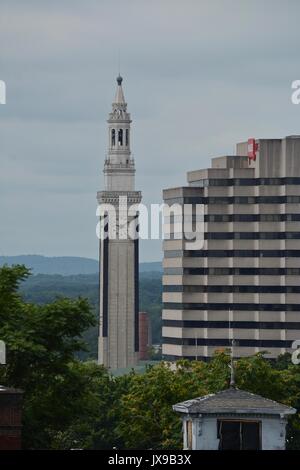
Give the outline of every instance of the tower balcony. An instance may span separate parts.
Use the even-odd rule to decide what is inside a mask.
[[[128,205],[140,203],[142,198],[142,194],[141,191],[98,191],[97,194],[97,199],[99,204],[108,203],[115,204],[119,204],[121,196],[126,196]]]
[[[135,163],[133,159],[129,159],[125,164],[124,162],[112,163],[110,159],[106,159],[104,163],[104,172],[108,170],[118,170],[118,171],[123,169],[125,170],[130,169],[135,170]]]

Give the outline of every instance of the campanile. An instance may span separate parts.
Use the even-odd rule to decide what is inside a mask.
[[[139,307],[139,243],[138,238],[126,236],[130,223],[138,227],[138,216],[128,214],[129,208],[141,202],[141,191],[135,191],[135,163],[131,155],[130,144],[130,125],[132,121],[128,112],[122,87],[123,78],[119,75],[117,79],[117,88],[115,97],[108,120],[108,150],[104,165],[104,191],[98,192],[97,197],[99,205],[111,205],[115,210],[114,218],[109,212],[102,216],[102,235],[100,239],[100,311],[98,357],[98,363],[113,369],[129,367],[137,364],[139,347],[138,329]]]

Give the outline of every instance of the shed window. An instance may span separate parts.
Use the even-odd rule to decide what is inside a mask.
[[[230,421],[226,420],[218,420],[218,438],[220,439],[219,448],[221,450],[261,450],[260,427],[260,422],[252,421],[240,421],[234,420]]]

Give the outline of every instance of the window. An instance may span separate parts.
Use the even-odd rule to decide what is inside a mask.
[[[273,222],[280,221],[281,219],[281,214],[261,214],[260,217],[260,221],[263,222]]]
[[[219,448],[221,450],[261,450],[260,425],[261,423],[258,421],[238,421],[234,420],[230,421],[224,420],[219,420],[217,424],[218,428]]]
[[[111,146],[114,147],[115,145],[115,129],[112,129],[111,134]]]
[[[128,146],[129,144],[129,129],[126,129],[126,130],[125,145]]]
[[[118,145],[121,146],[123,145],[123,129],[119,129],[118,134]]]
[[[229,273],[229,272],[228,268],[217,267],[215,268],[209,268],[208,273],[210,275],[228,275]]]
[[[286,196],[286,202],[289,203],[299,203],[300,199],[300,197],[298,196]]]

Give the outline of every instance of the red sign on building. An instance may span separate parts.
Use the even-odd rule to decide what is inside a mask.
[[[248,156],[249,160],[256,160],[256,154],[258,150],[258,145],[255,140],[254,138],[249,138],[248,141],[248,150],[247,148]]]

